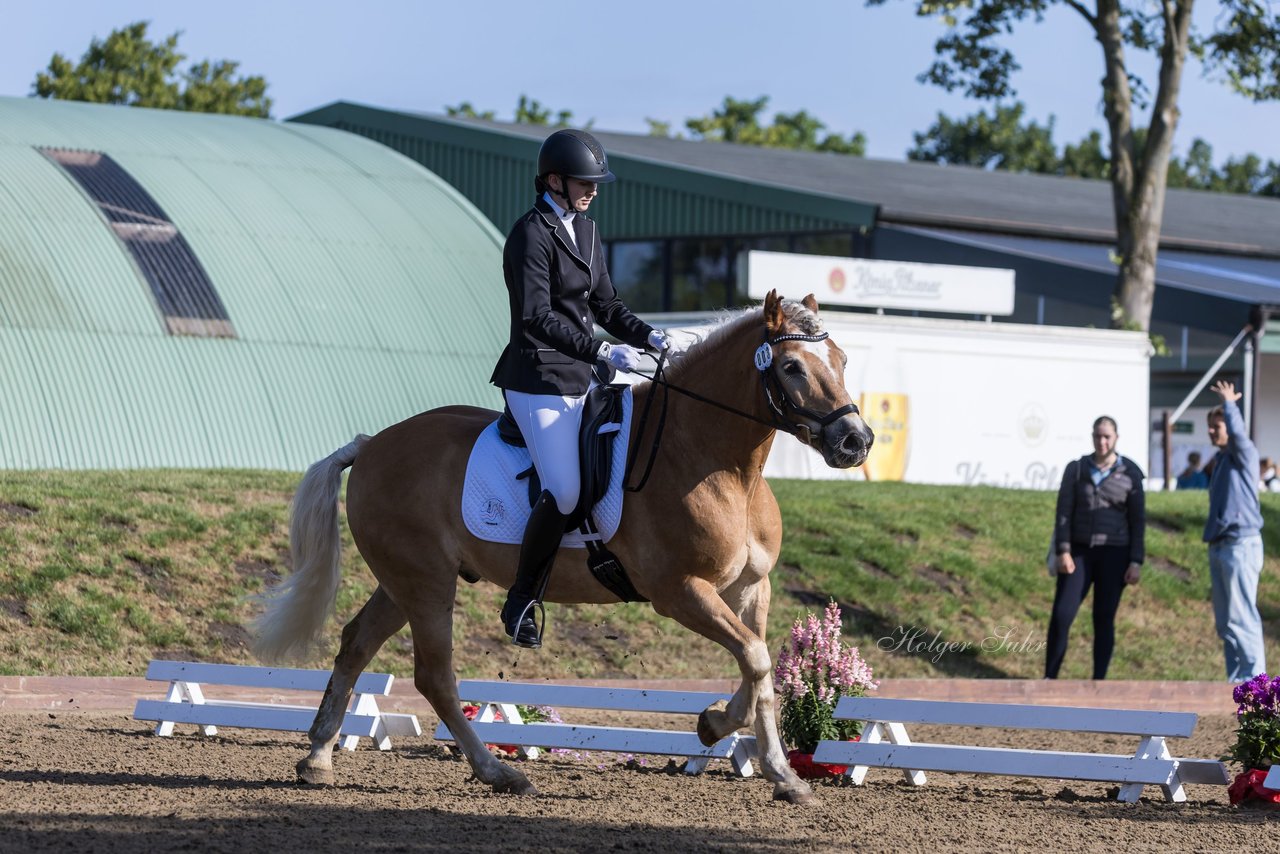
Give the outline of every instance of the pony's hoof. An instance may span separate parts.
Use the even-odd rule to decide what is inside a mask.
[[[511,794],[521,796],[537,796],[539,793],[535,786],[522,774],[517,773],[513,776],[492,784],[493,792],[501,794]]]
[[[815,802],[815,796],[810,786],[802,781],[797,779],[796,783],[790,784],[783,782],[776,784],[773,796],[774,800],[803,806]]]
[[[331,786],[335,784],[336,778],[332,767],[323,767],[313,764],[307,757],[297,763],[296,771],[299,782],[313,785],[326,786]]]
[[[699,714],[696,731],[699,739],[702,744],[709,747],[717,743],[724,736],[716,725],[716,721],[723,722],[728,703],[724,700],[717,700]]]

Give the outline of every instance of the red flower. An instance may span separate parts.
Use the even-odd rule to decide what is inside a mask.
[[[497,750],[509,756],[514,756],[517,752],[517,747],[513,745],[500,745],[486,744],[486,747],[491,750]],[[473,704],[466,704],[461,707],[466,720],[474,720],[480,711],[480,707]],[[499,721],[503,720],[501,712],[495,712],[495,720]]]
[[[1266,788],[1263,783],[1268,773],[1266,769],[1248,769],[1236,777],[1228,789],[1229,798],[1232,805],[1238,805],[1244,802],[1258,802],[1272,804],[1280,804],[1280,790]]]
[[[839,777],[847,771],[847,766],[838,764],[813,762],[813,753],[805,753],[798,750],[789,750],[786,755],[790,765],[802,779],[822,779]],[[859,737],[855,736],[848,741],[859,742]]]

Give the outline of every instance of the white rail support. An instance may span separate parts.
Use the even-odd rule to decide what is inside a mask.
[[[154,660],[148,666],[147,680],[170,682],[164,701],[141,699],[135,704],[134,719],[159,721],[155,731],[158,736],[171,737],[175,723],[195,724],[205,736],[216,735],[218,726],[284,731],[307,732],[316,716],[317,706],[207,698],[203,686],[229,686],[288,691],[325,691],[330,675],[330,671]],[[375,698],[389,695],[394,677],[390,674],[364,673],[356,682],[352,704],[344,718],[340,730],[342,749],[355,750],[361,737],[372,738],[380,750],[390,750],[392,736],[420,736],[422,731],[416,715],[382,713]]]
[[[816,749],[813,761],[848,765],[847,775],[854,784],[862,784],[869,767],[901,768],[915,786],[925,783],[924,771],[987,774],[1121,783],[1117,800],[1136,803],[1145,785],[1159,785],[1168,801],[1186,801],[1184,783],[1227,785],[1226,768],[1217,760],[1174,758],[1166,746],[1166,738],[1190,736],[1197,722],[1196,714],[1093,708],[925,701],[845,696],[836,706],[835,718],[864,721],[864,738],[861,742],[822,741]],[[1124,755],[912,742],[905,731],[907,723],[1078,732],[1111,735],[1132,735],[1141,738],[1135,753]]]
[[[702,744],[695,732],[546,722],[524,723],[516,705],[522,705],[664,714],[699,714],[717,700],[728,699],[728,695],[718,693],[558,685],[542,683],[495,682],[462,680],[459,684],[459,696],[481,707],[472,724],[478,736],[488,743],[515,746],[522,755],[536,756],[539,748],[573,749],[621,753],[633,753],[687,757],[685,771],[689,774],[701,773],[712,759],[727,759],[739,776],[748,777],[754,773],[752,759],[756,757],[755,737],[734,732],[709,747]],[[442,722],[434,733],[437,739],[453,741],[452,735]]]

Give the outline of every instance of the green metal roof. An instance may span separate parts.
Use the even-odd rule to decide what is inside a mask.
[[[452,402],[496,407],[500,400],[487,378],[507,335],[507,301],[501,273],[501,236],[478,210],[443,180],[380,144],[338,130],[255,119],[0,97],[0,468],[100,468],[168,466],[302,468],[362,432],[371,432],[426,409]],[[238,338],[224,339],[169,336],[147,283],[93,201],[39,147],[76,148],[108,153],[154,197],[191,246],[225,305]]]
[[[787,233],[871,228],[875,223],[876,205],[811,190],[799,191],[767,180],[768,174],[751,179],[614,151],[610,152],[610,168],[620,177],[593,203],[592,213],[609,239],[638,239],[664,237]],[[452,120],[444,117],[396,111],[345,102],[339,102],[290,118],[289,123],[321,125],[343,129],[382,143],[417,161],[459,189],[504,233],[531,203],[537,152],[546,129],[522,127],[519,132],[491,123]]]

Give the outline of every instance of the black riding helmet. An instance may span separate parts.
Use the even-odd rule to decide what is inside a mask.
[[[545,139],[539,151],[538,164],[538,177],[554,174],[597,183],[609,183],[616,180],[615,175],[609,170],[607,156],[599,141],[590,133],[574,129],[563,129],[555,132]]]

